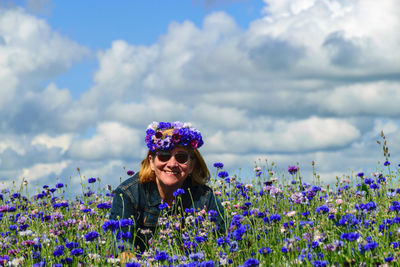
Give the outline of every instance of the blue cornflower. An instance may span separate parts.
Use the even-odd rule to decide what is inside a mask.
[[[78,248],[71,250],[71,254],[75,256],[78,256],[83,254],[83,249],[81,248]]]
[[[259,261],[258,260],[253,258],[250,258],[246,260],[243,265],[244,266],[246,267],[257,266],[259,265]]]
[[[139,263],[134,262],[130,263],[125,263],[125,267],[139,267],[142,265]]]
[[[99,203],[97,206],[98,209],[111,209],[112,206],[110,206],[112,205],[105,202],[103,203]]]
[[[92,177],[88,179],[88,183],[95,183],[96,182],[96,178]]]
[[[161,203],[158,207],[161,211],[162,210],[168,207],[168,203],[164,202],[165,203]]]
[[[110,230],[114,232],[117,228],[118,230],[119,225],[118,221],[114,220],[109,220],[104,222],[102,228],[105,233],[107,231]]]
[[[291,174],[296,174],[298,172],[299,168],[296,166],[289,166],[288,168],[288,172]]]
[[[121,218],[120,223],[121,228],[128,227],[128,226],[132,226],[134,223],[135,222],[131,219],[122,219]]]
[[[155,260],[159,261],[163,261],[168,259],[168,257],[169,257],[167,252],[163,251],[156,251],[154,258]]]
[[[236,252],[239,248],[238,242],[237,241],[233,241],[229,243],[229,246],[230,252]]]
[[[281,252],[286,253],[288,252],[288,249],[286,247],[282,247],[281,250]]]
[[[223,163],[219,162],[216,162],[212,165],[216,168],[221,169],[224,167]]]
[[[364,249],[365,251],[370,250],[372,250],[376,248],[377,246],[378,248],[378,243],[376,242],[370,242],[364,245]]]
[[[272,251],[271,250],[269,247],[264,247],[260,248],[258,252],[259,252],[259,254],[263,255],[268,254]]]
[[[323,205],[321,206],[317,208],[316,207],[316,212],[317,214],[324,213],[328,213],[329,211],[329,207],[325,206],[327,205]]]
[[[385,262],[389,262],[393,261],[394,258],[392,256],[388,256],[390,257],[386,257],[385,260],[384,258]]]
[[[319,246],[319,242],[317,241],[313,241],[311,245],[311,248],[314,249],[318,247]]]
[[[64,252],[64,246],[57,246],[55,250],[53,252],[53,256],[55,257],[62,256]]]
[[[71,250],[72,249],[75,247],[78,247],[79,245],[79,244],[72,241],[70,242],[66,242],[65,246],[69,249]]]
[[[319,261],[317,260],[312,262],[313,266],[317,267],[321,267],[326,266],[330,263],[327,261]]]
[[[56,186],[56,188],[60,188],[64,187],[64,184],[62,183],[57,183]]]
[[[202,236],[197,236],[193,239],[198,243],[201,243],[206,241],[208,239],[206,237]]]
[[[227,237],[219,237],[218,239],[217,237],[216,243],[217,241],[217,246],[220,246],[226,243],[229,243],[229,238]]]
[[[278,214],[274,214],[270,215],[269,219],[272,221],[280,221],[281,220],[281,216]]]
[[[88,241],[92,241],[97,238],[99,237],[99,233],[95,231],[92,231],[85,235],[85,240]]]
[[[118,233],[116,237],[117,240],[124,239],[122,240],[127,240],[131,238],[132,236],[131,232],[118,232]]]
[[[360,236],[360,234],[356,232],[352,232],[348,233],[342,233],[340,236],[340,238],[344,240],[353,241],[357,240]]]
[[[218,173],[218,176],[221,178],[225,178],[229,176],[228,172],[224,171],[222,171]]]
[[[390,162],[389,161],[385,161],[384,164],[384,166],[389,166],[390,164]]]
[[[200,266],[203,267],[214,267],[215,265],[214,261],[212,260],[208,260],[210,261],[204,261],[200,263]]]
[[[365,175],[363,174],[365,173],[361,172],[356,175],[359,177],[363,177]]]
[[[193,261],[199,261],[203,259],[204,259],[204,253],[201,251],[197,253],[192,253],[189,255],[189,259]]]
[[[184,194],[185,193],[184,189],[181,188],[177,189],[177,190],[173,192],[173,196],[176,197]]]
[[[370,185],[370,188],[373,189],[379,189],[380,188],[378,184],[374,183]]]

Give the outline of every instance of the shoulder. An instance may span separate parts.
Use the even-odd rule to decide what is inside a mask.
[[[137,172],[135,175],[127,179],[120,184],[117,188],[118,191],[118,189],[124,191],[135,188],[138,188],[140,184],[139,181],[139,176]]]
[[[127,179],[120,184],[116,189],[114,193],[115,195],[122,194],[127,196],[132,203],[138,203],[138,199],[136,199],[139,194],[139,192],[141,185],[139,182],[138,173],[133,176]]]

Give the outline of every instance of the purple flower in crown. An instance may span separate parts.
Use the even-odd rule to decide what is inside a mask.
[[[199,131],[192,127],[190,123],[184,123],[177,121],[172,123],[166,122],[154,122],[147,127],[145,141],[147,146],[149,150],[153,152],[159,150],[169,150],[173,149],[177,145],[184,146],[188,146],[194,149],[199,148],[203,145],[202,137]],[[163,131],[168,129],[173,129],[172,136],[168,135],[163,136]]]
[[[180,130],[174,129],[171,139],[174,144],[175,144],[179,143],[181,139],[181,134],[180,136],[179,131]]]
[[[190,146],[194,149],[198,147],[198,140],[192,140],[190,145],[192,145]]]
[[[156,139],[160,139],[164,136],[163,135],[162,131],[157,131],[157,133],[156,131],[154,135]]]

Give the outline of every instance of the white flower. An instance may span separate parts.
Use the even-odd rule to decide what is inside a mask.
[[[147,127],[147,129],[151,129],[156,130],[158,127],[158,122],[154,121]]]

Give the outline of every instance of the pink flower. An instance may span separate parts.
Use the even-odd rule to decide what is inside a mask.
[[[195,149],[196,148],[198,147],[198,141],[196,140],[192,140],[191,143],[191,147]]]

